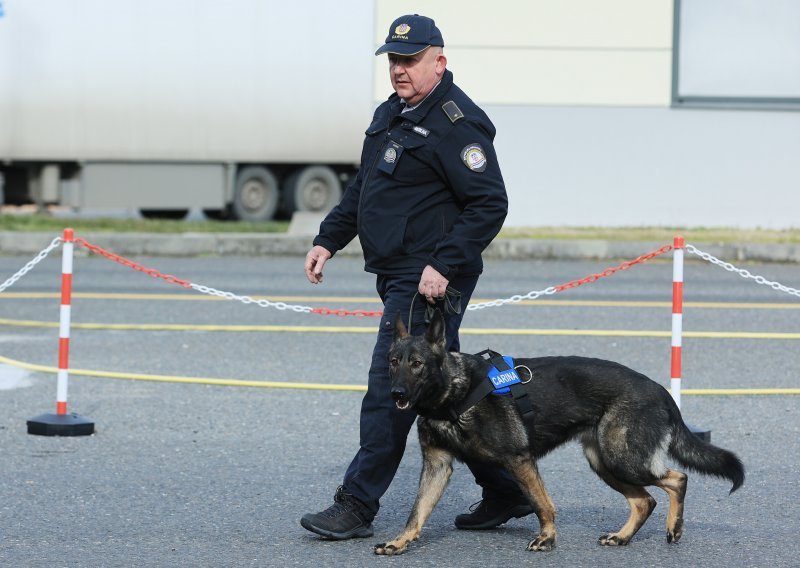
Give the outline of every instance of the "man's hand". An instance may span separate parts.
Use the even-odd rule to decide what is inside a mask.
[[[308,252],[305,261],[305,270],[308,280],[313,284],[317,284],[323,282],[323,268],[327,260],[331,258],[332,253],[323,247],[318,245],[316,245]]]
[[[425,296],[428,302],[432,304],[438,299],[444,298],[446,289],[450,281],[443,276],[432,266],[428,265],[423,271],[418,288],[419,293]]]

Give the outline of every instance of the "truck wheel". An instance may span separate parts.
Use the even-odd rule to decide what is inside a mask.
[[[338,175],[334,170],[326,166],[309,166],[296,171],[287,177],[284,183],[283,190],[286,211],[290,214],[295,211],[326,212],[340,202],[342,195],[342,185]]]
[[[258,222],[272,219],[276,211],[279,200],[279,189],[277,179],[267,168],[254,166],[244,168],[238,173],[233,197],[232,210],[234,218],[245,221]]]
[[[182,220],[188,215],[189,211],[188,209],[171,209],[167,210],[145,209],[141,209],[140,214],[146,219],[178,220]]]

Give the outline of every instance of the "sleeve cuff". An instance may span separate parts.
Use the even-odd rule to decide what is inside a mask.
[[[339,249],[334,242],[321,236],[318,236],[313,239],[312,244],[315,246],[320,246],[328,250],[333,257]]]
[[[451,280],[455,277],[457,273],[457,269],[444,264],[434,257],[429,255],[428,260],[428,264],[438,271],[441,275],[446,277]]]

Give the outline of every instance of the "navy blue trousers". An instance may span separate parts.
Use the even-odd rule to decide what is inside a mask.
[[[369,372],[367,392],[363,399],[360,417],[360,448],[346,471],[343,483],[344,489],[365,504],[373,516],[378,512],[380,499],[388,488],[398,468],[405,450],[407,436],[416,418],[416,413],[399,411],[390,395],[390,379],[388,365],[388,351],[393,339],[394,321],[398,312],[408,326],[409,311],[420,280],[420,274],[380,275],[377,279],[377,290],[384,304],[384,310]],[[467,463],[477,482],[483,489],[483,498],[526,499],[506,470],[485,464]],[[451,352],[460,350],[458,332],[464,312],[478,280],[478,275],[456,276],[448,285],[461,292],[462,314],[446,315],[446,331],[447,347]],[[424,333],[426,327],[424,319],[426,300],[423,296],[418,296],[413,302],[411,333],[415,335]]]

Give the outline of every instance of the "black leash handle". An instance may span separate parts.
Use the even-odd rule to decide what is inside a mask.
[[[442,301],[445,315],[462,314],[461,294],[458,290],[448,285],[445,294],[444,298],[437,299],[437,303]],[[425,323],[428,324],[433,316],[436,306],[426,302]],[[408,320],[408,329],[410,334],[411,329],[413,309],[415,301],[419,295],[419,292],[415,292],[410,305]]]

